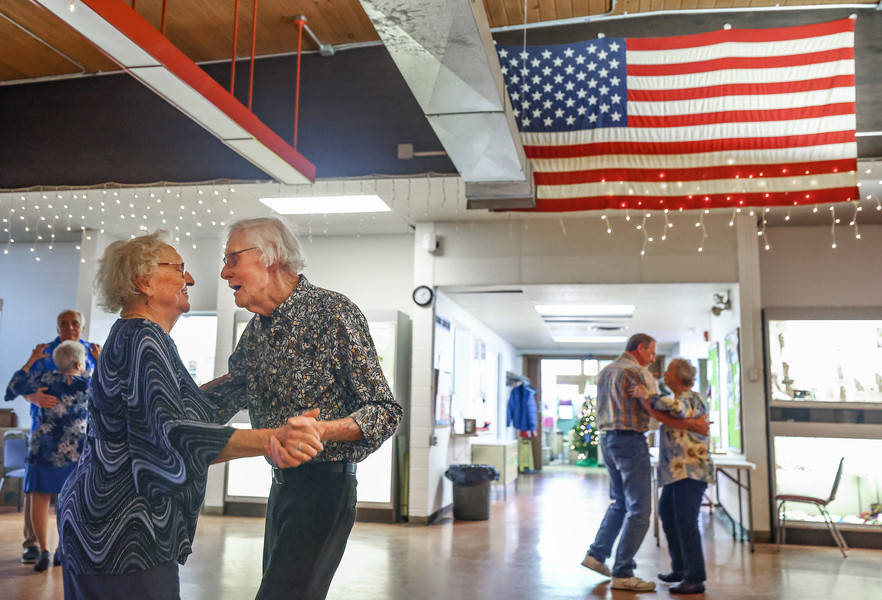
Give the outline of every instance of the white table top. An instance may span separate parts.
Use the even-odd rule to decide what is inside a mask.
[[[743,455],[727,454],[710,454],[711,458],[716,468],[731,468],[756,470],[756,464],[746,460]],[[650,456],[650,461],[652,466],[657,466],[659,461],[659,449],[655,447],[649,448]]]

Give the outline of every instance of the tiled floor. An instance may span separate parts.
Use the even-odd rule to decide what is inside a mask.
[[[606,476],[603,470],[553,468],[520,478],[516,490],[510,486],[506,500],[495,492],[489,521],[445,522],[430,527],[357,523],[328,598],[337,600],[372,599],[417,600],[480,600],[636,598],[635,594],[610,590],[607,581],[579,564],[607,505]],[[777,555],[774,546],[758,545],[754,554],[749,553],[746,544],[734,543],[726,523],[704,513],[709,599],[840,600],[882,599],[882,551],[854,549],[844,560],[835,547],[787,546]],[[192,557],[181,570],[182,596],[185,600],[251,600],[259,583],[263,519],[239,517],[202,517]],[[40,575],[19,562],[21,515],[9,512],[0,515],[0,600],[62,599],[60,567]],[[650,531],[638,555],[638,574],[648,578],[669,568],[664,542],[658,549]],[[656,592],[640,594],[644,598],[670,598],[666,584],[660,584]]]

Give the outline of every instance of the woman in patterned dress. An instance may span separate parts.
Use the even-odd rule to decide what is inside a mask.
[[[161,239],[164,231],[111,244],[104,253],[95,282],[102,306],[121,315],[112,327],[94,373],[86,443],[78,465],[60,493],[58,512],[66,600],[179,599],[178,567],[189,556],[210,464],[235,458],[268,454],[279,466],[296,466],[314,457],[321,448],[313,414],[307,413],[276,429],[240,430],[216,424],[217,415],[184,367],[169,333],[179,316],[190,309],[188,289],[194,282],[176,250]]]
[[[86,357],[85,347],[77,341],[63,341],[52,352],[52,360],[58,369],[52,371],[32,372],[31,367],[38,360],[45,357],[42,346],[38,346],[23,367],[14,374],[9,386],[17,394],[25,396],[41,390],[43,399],[32,413],[32,425],[24,488],[25,493],[30,495],[30,515],[40,552],[34,566],[35,571],[46,571],[50,561],[47,539],[48,507],[52,495],[60,492],[64,483],[75,467],[81,453],[85,435],[90,375],[85,371]],[[60,564],[58,550],[53,563]]]
[[[706,577],[701,535],[698,525],[699,512],[703,496],[708,484],[713,482],[714,468],[710,458],[708,436],[663,423],[660,430],[659,483],[663,486],[658,508],[672,562],[672,572],[657,575],[664,582],[680,582],[669,589],[672,594],[704,593]],[[699,394],[691,390],[695,380],[696,368],[686,359],[672,359],[664,375],[664,382],[672,393],[651,395],[645,387],[637,386],[633,393],[644,401],[651,415],[666,423],[672,423],[665,416],[681,420],[707,416],[707,407]]]

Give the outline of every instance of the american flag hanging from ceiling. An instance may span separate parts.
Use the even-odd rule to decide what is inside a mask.
[[[733,29],[672,38],[601,38],[584,42],[544,47],[496,46],[525,151],[532,162],[537,192],[537,211],[572,211],[606,209],[674,210],[750,206],[786,206],[858,200],[854,67],[854,20],[849,18],[821,24],[771,29]]]

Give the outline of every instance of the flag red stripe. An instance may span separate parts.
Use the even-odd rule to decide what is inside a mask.
[[[663,64],[634,64],[628,61],[627,68],[627,75],[632,76],[668,76],[700,73],[723,70],[784,68],[817,64],[842,60],[853,60],[853,48],[841,48],[813,53],[806,53],[784,56],[772,56],[759,59],[755,57],[727,57],[694,62]]]
[[[732,179],[733,183],[740,178],[761,177],[765,179],[810,174],[815,175],[848,171],[854,169],[856,162],[852,159],[818,161],[776,165],[770,164],[722,166],[702,168],[662,169],[653,168],[641,169],[606,169],[557,172],[534,172],[534,178],[536,185],[568,185],[589,183],[629,181],[633,182],[638,181],[666,182]]]
[[[659,116],[628,116],[628,126],[632,128],[657,128],[708,125],[724,123],[782,121],[817,118],[836,115],[846,115],[855,113],[855,102],[772,110],[723,111],[712,113],[701,113],[685,115]]]
[[[854,142],[856,133],[852,130],[815,134],[798,135],[776,138],[740,138],[686,141],[658,142],[599,142],[583,144],[547,146],[529,145],[523,146],[528,158],[545,159],[572,158],[586,156],[627,154],[634,155],[671,155],[731,151],[741,151],[805,147]]]
[[[853,75],[842,75],[834,77],[791,82],[731,84],[688,89],[654,90],[628,89],[628,100],[649,102],[700,99],[714,97],[748,95],[764,95],[788,93],[799,93],[843,87],[850,88],[855,85],[855,79]]]
[[[558,199],[547,199],[537,198],[536,208],[522,210],[536,212],[564,212],[611,209],[674,210],[683,210],[713,208],[725,208],[805,205],[842,202],[860,199],[859,190],[856,186],[810,191],[770,193],[734,194],[723,194],[695,196],[663,197],[651,196],[645,197],[625,195],[619,196],[585,197]]]
[[[723,30],[677,37],[661,38],[628,38],[627,43],[627,49],[645,51],[680,49],[713,45],[723,42],[737,42],[750,43],[783,41],[799,39],[804,39],[854,31],[855,19],[840,19],[831,22],[782,28],[764,29],[737,29]]]

